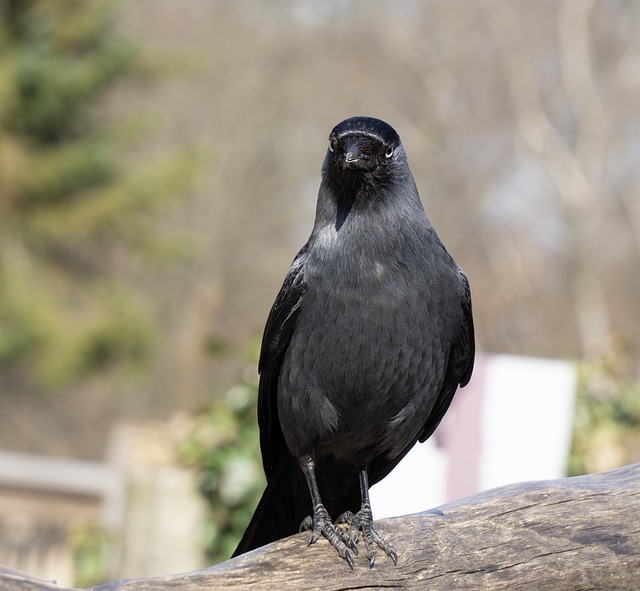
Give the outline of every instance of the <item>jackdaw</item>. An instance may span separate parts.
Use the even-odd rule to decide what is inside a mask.
[[[353,117],[339,123],[332,131],[323,165],[314,226],[309,238],[294,260],[267,319],[260,356],[258,414],[262,458],[267,480],[266,489],[234,556],[306,529],[311,530],[310,545],[323,535],[352,568],[360,536],[371,567],[379,547],[396,563],[397,551],[375,530],[368,489],[393,469],[417,441],[424,442],[439,425],[459,385],[465,386],[471,377],[475,349],[470,290],[466,276],[446,250],[426,216],[399,136],[388,123],[369,117]]]

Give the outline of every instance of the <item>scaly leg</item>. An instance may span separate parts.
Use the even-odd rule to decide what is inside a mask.
[[[311,456],[305,456],[300,459],[300,465],[305,475],[310,492],[313,506],[313,517],[309,516],[303,520],[300,526],[300,531],[307,530],[312,530],[312,534],[309,540],[308,545],[316,542],[322,534],[326,538],[353,570],[354,563],[352,552],[357,555],[357,543],[339,527],[333,524],[332,520],[322,502],[315,474],[315,464]]]
[[[355,515],[349,511],[344,513],[338,518],[337,523],[344,523],[348,524],[351,539],[356,541],[361,533],[364,541],[366,556],[369,560],[370,569],[373,567],[377,553],[376,546],[380,547],[395,564],[397,564],[397,554],[394,548],[379,535],[376,531],[373,524],[373,518],[369,494],[368,478],[366,466],[362,466],[359,475],[362,503],[360,511]]]

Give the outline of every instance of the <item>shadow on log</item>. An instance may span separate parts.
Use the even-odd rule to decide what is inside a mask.
[[[309,548],[306,544],[308,533],[292,536],[206,570],[183,574],[116,581],[96,587],[91,591],[197,591],[253,589],[281,591],[291,589],[346,591],[350,589],[461,590],[487,591],[491,590],[625,590],[640,589],[640,463],[607,472],[565,479],[509,485],[481,493],[421,514],[378,521],[379,530],[398,550],[399,562],[396,567],[380,552],[374,568],[370,570],[364,556],[357,559],[353,572],[324,539]],[[0,567],[0,590],[5,591],[71,591],[28,575]]]

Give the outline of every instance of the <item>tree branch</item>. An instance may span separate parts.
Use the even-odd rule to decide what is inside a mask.
[[[640,463],[608,472],[551,481],[533,482],[506,486],[484,492],[421,514],[378,521],[379,529],[397,548],[400,561],[396,567],[382,554],[371,571],[363,557],[358,558],[352,572],[324,539],[307,548],[307,533],[293,536],[205,570],[190,573],[112,582],[96,587],[91,591],[196,591],[253,589],[282,591],[286,589],[326,590],[368,589],[443,590],[472,589],[479,591],[531,589],[573,591],[589,589],[625,590],[636,588],[640,571]],[[72,591],[12,570],[0,568],[0,588],[4,591]]]

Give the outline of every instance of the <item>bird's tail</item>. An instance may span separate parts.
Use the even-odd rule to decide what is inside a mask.
[[[302,472],[295,458],[288,455],[283,457],[271,477],[248,526],[232,557],[239,555],[298,532],[300,524],[304,518],[312,512],[311,501]]]

